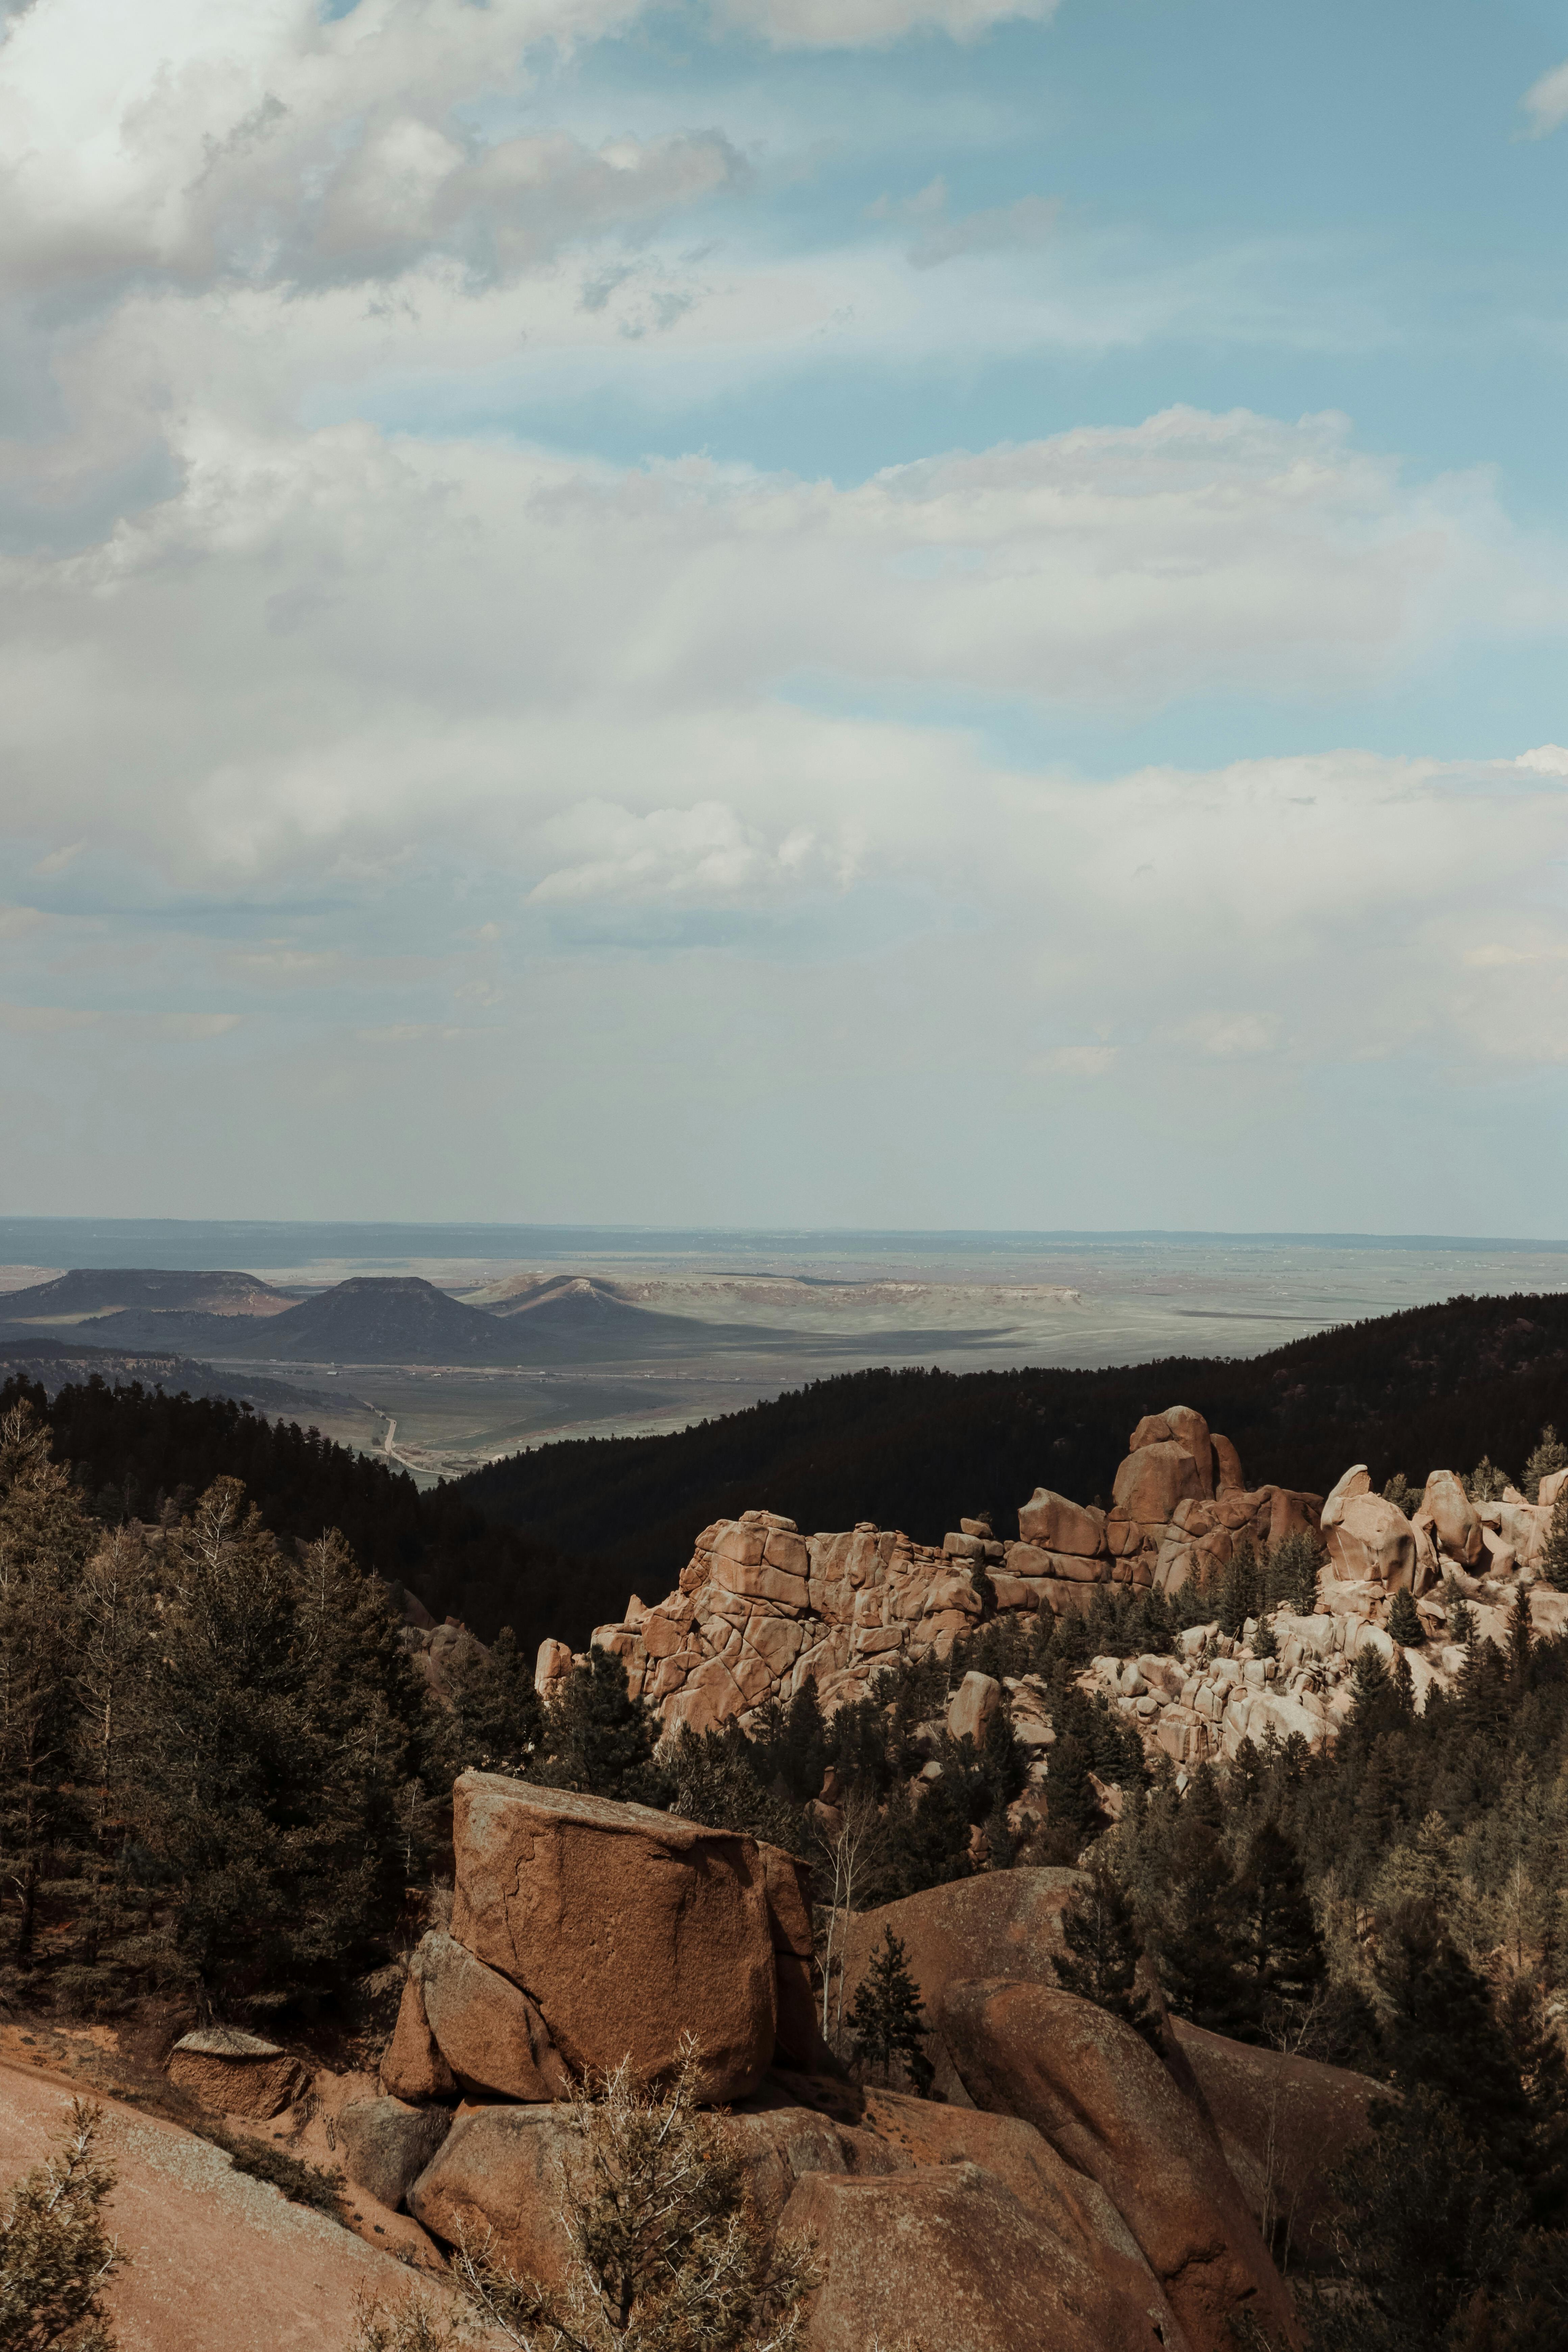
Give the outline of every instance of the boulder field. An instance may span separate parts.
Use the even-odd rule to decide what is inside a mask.
[[[759,1509],[704,1528],[675,1591],[651,1608],[634,1595],[622,1622],[595,1629],[592,1643],[622,1657],[631,1691],[655,1706],[668,1732],[757,1723],[765,1706],[815,1683],[826,1716],[868,1693],[879,1670],[897,1658],[943,1657],[986,1616],[1086,1610],[1100,1586],[1213,1591],[1239,1545],[1261,1550],[1304,1532],[1327,1553],[1311,1613],[1275,1612],[1276,1656],[1254,1654],[1251,1620],[1235,1638],[1210,1623],[1189,1627],[1170,1655],[1096,1659],[1083,1679],[1180,1768],[1237,1752],[1243,1739],[1298,1736],[1313,1750],[1332,1740],[1352,1703],[1347,1683],[1363,1647],[1394,1652],[1385,1622],[1395,1592],[1412,1593],[1428,1641],[1408,1654],[1419,1706],[1431,1686],[1452,1688],[1463,1650],[1447,1640],[1447,1592],[1463,1593],[1481,1634],[1501,1641],[1515,1601],[1523,1600],[1538,1633],[1568,1630],[1568,1601],[1539,1578],[1553,1503],[1568,1472],[1544,1480],[1536,1505],[1510,1486],[1499,1501],[1472,1503],[1456,1473],[1434,1471],[1412,1516],[1373,1492],[1366,1465],[1352,1465],[1326,1497],[1274,1485],[1247,1488],[1236,1448],[1193,1408],[1175,1405],[1139,1422],[1115,1478],[1109,1510],[1082,1506],[1041,1486],[1018,1510],[1019,1539],[999,1540],[984,1522],[963,1520],[937,1550],[867,1521],[846,1532],[803,1536],[790,1518]],[[1042,1685],[1009,1680],[1005,1702],[1042,1784],[1053,1738]],[[978,1734],[1003,1691],[976,1675],[953,1696],[947,1728]],[[548,1700],[575,1664],[565,1644],[547,1640],[539,1650],[535,1683]]]
[[[456,1893],[450,1931],[427,1936],[415,1953],[379,2083],[337,2115],[337,2143],[352,2179],[446,2244],[485,2235],[515,2267],[560,2284],[571,2261],[561,2194],[581,2158],[570,2084],[630,2059],[644,2083],[668,2080],[687,2035],[696,2046],[704,2095],[744,2167],[755,2213],[767,2230],[812,2242],[817,2275],[805,2341],[812,2352],[877,2342],[891,2352],[1229,2352],[1233,2320],[1249,2313],[1282,2344],[1297,2343],[1289,2304],[1258,2229],[1258,2179],[1239,2179],[1192,2065],[1170,2066],[1120,2021],[1054,1985],[1052,1962],[1075,1873],[1021,1869],[944,1886],[852,1923],[852,1966],[862,1966],[871,1929],[892,1924],[908,1942],[950,2077],[947,2098],[930,2102],[846,2083],[816,2036],[791,2026],[787,1997],[813,2000],[810,1927],[797,1864],[755,1841],[647,1810],[469,1772],[456,1786]],[[1258,2139],[1256,2054],[1236,2050],[1205,2035],[1205,2063],[1224,2088],[1232,2146]],[[1291,2193],[1317,2197],[1315,2143]],[[1337,2115],[1333,2161],[1352,2133]]]

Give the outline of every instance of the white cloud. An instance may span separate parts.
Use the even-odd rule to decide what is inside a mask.
[[[1524,96],[1521,104],[1531,121],[1532,132],[1537,136],[1546,135],[1568,121],[1568,61],[1542,76]]]
[[[1342,422],[1173,411],[1135,427],[1098,429],[890,469],[848,488],[700,463],[617,471],[497,446],[390,443],[367,427],[259,434],[207,416],[176,420],[172,452],[181,486],[79,555],[0,562],[0,739],[13,826],[37,838],[117,839],[186,881],[335,872],[370,877],[473,824],[546,896],[679,892],[700,873],[729,889],[856,871],[858,826],[902,789],[872,730],[829,724],[790,704],[804,679],[834,680],[834,692],[1001,694],[1089,709],[1150,711],[1190,693],[1363,689],[1441,648],[1450,630],[1563,624],[1568,604],[1551,549],[1519,547],[1475,485],[1413,486],[1352,445]]]
[[[961,41],[973,40],[1000,23],[1011,21],[1047,22],[1054,16],[1059,0],[714,0],[719,19],[761,36],[779,48],[881,46],[912,33],[941,33]]]
[[[656,217],[733,179],[739,161],[723,138],[711,131],[584,143],[563,131],[481,140],[466,110],[477,98],[520,88],[530,43],[584,39],[614,30],[637,12],[635,0],[363,0],[347,15],[327,21],[310,0],[153,0],[131,12],[94,0],[37,0],[0,46],[0,286],[94,298],[150,275],[191,289],[226,280],[299,287],[392,280],[439,256],[477,282],[505,282],[574,239]]]

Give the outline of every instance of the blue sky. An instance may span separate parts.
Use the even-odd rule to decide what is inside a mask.
[[[0,1206],[20,1213],[956,1225],[1560,1232],[1568,1001],[1563,880],[1568,602],[1568,8],[1534,5],[1287,8],[1221,0],[729,0],[670,9],[605,0],[366,0],[323,16],[303,0],[36,0],[0,21],[0,1066],[17,1137]]]

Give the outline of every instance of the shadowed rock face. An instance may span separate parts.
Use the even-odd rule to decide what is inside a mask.
[[[774,1955],[763,1861],[754,1841],[645,1809],[531,1786],[496,1775],[468,1772],[454,1790],[456,1885],[451,1934],[467,1949],[523,1990],[542,2014],[556,2048],[576,2073],[604,2073],[629,2056],[638,2079],[652,2082],[673,2074],[684,2034],[694,2036],[705,2099],[719,2104],[754,2091],[773,2054],[776,2016]]]
[[[405,2082],[407,2097],[422,2100],[444,2095],[443,2064],[456,2086],[472,2095],[498,2096],[520,2102],[547,2102],[569,2094],[572,2079],[535,2006],[515,1984],[472,1956],[448,1935],[426,1934],[412,1956],[396,2032],[383,2072],[390,2088]],[[435,2051],[427,2052],[419,2037],[422,2025]]]
[[[813,2299],[805,2338],[811,2352],[862,2352],[874,2342],[906,2352],[1019,2352],[1047,2346],[1051,2352],[1163,2352],[1154,2318],[1036,2220],[1003,2182],[975,2163],[960,2161],[888,2178],[856,2179],[815,2172],[798,2183],[784,2211],[780,2236],[809,2243],[823,2280]]]
[[[1386,2086],[1351,2070],[1239,2043],[1175,2019],[1172,2031],[1195,2077],[1221,2137],[1227,2161],[1260,2227],[1287,2233],[1294,2255],[1326,2253],[1334,2208],[1329,2187],[1332,2173],[1368,2128],[1369,2101],[1386,2093]]]
[[[1047,1987],[995,1980],[950,1984],[937,2005],[939,2025],[965,2088],[978,2107],[1022,2117],[1034,2125],[1070,2166],[1099,2183],[1121,2216],[1168,2297],[1193,2352],[1233,2352],[1232,2318],[1246,2310],[1289,2345],[1300,2343],[1285,2291],[1205,2117],[1181,2093],[1161,2063],[1131,2028],[1085,2001]]]

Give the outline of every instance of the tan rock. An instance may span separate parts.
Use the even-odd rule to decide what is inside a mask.
[[[754,2089],[772,2056],[775,2035],[774,1971],[763,1862],[754,1841],[644,1809],[469,1771],[453,1790],[456,1879],[452,1932],[470,1951],[530,1993],[562,2054],[577,2073],[605,2071],[628,2054],[641,2081],[667,2077],[677,2065],[682,2035],[694,2036],[706,2098],[717,2103],[742,2097]]]
[[[1020,1538],[1026,1546],[1037,1546],[1041,1551],[1096,1557],[1104,1551],[1103,1522],[1084,1507],[1040,1486],[1018,1511]],[[1014,1573],[1035,1572],[1015,1569]]]
[[[1118,1469],[1113,1488],[1110,1520],[1131,1521],[1142,1526],[1169,1522],[1179,1502],[1202,1497],[1203,1487],[1198,1465],[1188,1448],[1173,1440],[1149,1442],[1127,1456]]]
[[[541,1643],[537,1655],[534,1679],[536,1690],[542,1697],[549,1696],[554,1686],[570,1675],[573,1669],[573,1654],[566,1643],[547,1637]]]
[[[1230,1439],[1217,1433],[1212,1433],[1211,1437],[1215,1465],[1216,1495],[1244,1490],[1246,1484],[1239,1454]]]
[[[382,2087],[398,2101],[416,2104],[457,2100],[459,2087],[430,2030],[419,1980],[411,1970],[405,1979],[394,2034],[380,2066]]]
[[[1128,1452],[1131,1454],[1154,1444],[1170,1442],[1174,1434],[1164,1414],[1150,1414],[1142,1417],[1131,1433],[1128,1442]]]
[[[190,2032],[175,2043],[165,2068],[169,2080],[211,2109],[266,2120],[279,2114],[305,2094],[311,2079],[307,2070],[273,2042],[234,2028],[218,2026]]]
[[[1161,2343],[1153,2317],[1114,2291],[1090,2263],[1031,2216],[1010,2189],[976,2164],[957,2162],[875,2179],[811,2172],[795,2189],[781,2221],[780,2239],[809,2246],[822,2282],[811,2300],[805,2341],[808,2352],[864,2352],[867,2345],[940,2347],[947,2352],[1152,2352]]]
[[[1568,1484],[1568,1468],[1546,1474],[1538,1483],[1537,1507],[1549,1512],[1556,1504]]]
[[[552,2101],[571,2095],[572,2078],[533,2001],[504,1975],[484,1964],[447,1934],[426,1934],[410,1958],[409,1979],[417,1984],[430,2033],[460,2088],[471,2095],[491,2095],[525,2103]]]
[[[446,2108],[410,2105],[392,2096],[360,2101],[341,2110],[334,2122],[343,2168],[349,2179],[395,2212],[402,2204],[408,2188],[433,2159],[450,2129],[451,2115]]]
[[[1390,1591],[1413,1588],[1417,1549],[1414,1528],[1394,1504],[1368,1492],[1356,1492],[1342,1497],[1331,1526],[1327,1521],[1328,1504],[1324,1505],[1327,1548],[1335,1573],[1344,1580],[1378,1582]]]
[[[1002,1704],[1001,1685],[994,1678],[973,1670],[967,1672],[950,1702],[947,1713],[948,1729],[955,1740],[969,1736],[978,1746],[982,1745],[990,1724]]]
[[[1483,1547],[1480,1520],[1458,1475],[1449,1470],[1436,1470],[1429,1474],[1422,1499],[1422,1511],[1429,1517],[1441,1550],[1470,1570],[1480,1560]]]
[[[1108,1570],[1102,1545],[1100,1556],[1069,1551],[1053,1551],[1032,1544],[1017,1543],[1009,1548],[1005,1572],[1014,1579],[1036,1580],[1048,1576],[1089,1583],[1102,1580]]]
[[[1344,1505],[1352,1497],[1369,1495],[1371,1487],[1370,1471],[1364,1464],[1353,1465],[1341,1476],[1324,1501],[1321,1516],[1321,1526],[1325,1533],[1339,1524]]]
[[[583,2145],[570,2110],[550,2105],[488,2105],[460,2115],[428,2166],[406,2189],[407,2209],[426,2230],[447,2244],[490,2242],[497,2257],[514,2271],[558,2292],[566,2283],[572,2258],[563,2214],[563,2185]]]
[[[1131,2029],[1095,2006],[1042,1985],[994,1980],[951,1983],[938,2002],[938,2022],[968,2093],[979,2107],[1020,2116],[1035,2125],[1068,2164],[1099,2182],[1131,2230],[1171,2303],[1193,2352],[1232,2352],[1233,2322],[1247,2315],[1292,2347],[1300,2341],[1284,2288],[1230,2173],[1208,2118],[1183,2095],[1158,2058]]]
[[[1087,1880],[1071,1869],[1022,1867],[957,1881],[851,1916],[845,1950],[845,1979],[848,2000],[868,1969],[876,1948],[889,1929],[905,1943],[910,1969],[934,2021],[935,2004],[948,1982],[972,1977],[978,1971],[1050,1985],[1056,1982],[1054,1960],[1067,1949],[1060,1925],[1062,1913]]]
[[[1235,2176],[1264,2235],[1288,2237],[1291,2263],[1320,2259],[1329,2253],[1336,2207],[1331,2189],[1331,2174],[1369,2130],[1367,2112],[1371,2099],[1386,2095],[1384,2085],[1350,2070],[1232,2041],[1175,2019],[1172,2028],[1194,2073]]]
[[[1201,1494],[1211,1497],[1215,1491],[1213,1446],[1206,1420],[1194,1409],[1184,1406],[1167,1408],[1163,1416],[1173,1438],[1188,1450],[1198,1470]]]

